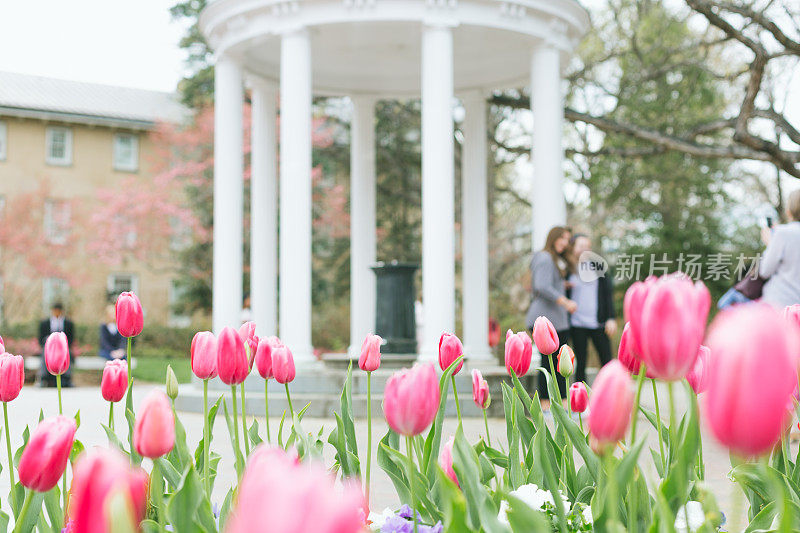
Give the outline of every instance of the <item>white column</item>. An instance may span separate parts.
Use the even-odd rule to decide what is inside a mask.
[[[276,121],[277,89],[271,84],[255,79],[252,83],[251,106],[252,117],[251,142],[251,233],[250,290],[252,314],[259,336],[276,335],[277,331],[277,197],[278,191],[277,186]]]
[[[352,357],[357,357],[360,353],[361,344],[366,335],[375,332],[376,281],[374,273],[370,268],[376,261],[376,180],[375,157],[375,99],[367,96],[352,97],[353,111],[351,123],[351,186],[350,190],[351,242],[351,279],[350,342],[349,352]]]
[[[279,307],[281,340],[292,350],[296,364],[300,366],[311,364],[314,360],[311,338],[311,200],[312,196],[311,179],[311,119],[312,91],[310,37],[306,28],[283,35],[281,44],[280,87],[281,120],[280,135],[280,283]]]
[[[422,78],[421,82],[422,106],[422,230],[423,340],[420,349],[420,360],[436,360],[438,352],[438,339],[443,331],[453,332],[455,327],[454,202],[454,146],[452,108],[453,88],[453,41],[451,28],[443,25],[424,25],[422,32]]]
[[[532,153],[533,170],[532,221],[533,226],[532,239],[533,250],[539,250],[543,248],[548,231],[552,226],[566,223],[566,208],[563,190],[563,148],[562,143],[564,111],[560,69],[559,50],[544,42],[533,50],[531,65],[531,107],[533,114]]]
[[[231,58],[223,56],[218,58],[215,68],[215,118],[214,141],[214,197],[212,311],[213,331],[219,333],[224,326],[239,327],[242,305],[243,255],[243,127],[242,123],[243,101],[242,70]]]
[[[465,114],[462,130],[464,135],[462,155],[462,236],[463,333],[464,349],[466,357],[474,361],[490,360],[492,356],[488,343],[489,300],[488,263],[487,144],[487,112],[485,95],[477,91],[466,95],[463,99]]]

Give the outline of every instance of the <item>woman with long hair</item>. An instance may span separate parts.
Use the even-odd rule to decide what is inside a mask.
[[[571,233],[568,227],[556,226],[549,231],[544,248],[534,254],[531,265],[532,273],[532,301],[526,316],[527,328],[532,331],[536,317],[543,316],[550,320],[556,329],[561,346],[566,344],[569,338],[570,326],[569,315],[577,309],[576,303],[565,296],[565,281],[572,269],[569,248]],[[537,379],[539,395],[543,409],[549,409],[550,402],[545,379]],[[558,374],[556,378],[562,397],[566,397],[566,380]],[[541,366],[549,369],[549,363],[543,354]],[[556,352],[548,357],[558,357]]]

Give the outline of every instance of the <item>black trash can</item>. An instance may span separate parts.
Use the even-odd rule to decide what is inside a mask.
[[[372,268],[376,276],[376,292],[377,296],[375,333],[385,339],[385,344],[381,348],[381,353],[392,354],[416,354],[417,349],[416,336],[416,325],[414,303],[416,293],[414,283],[414,277],[419,265],[412,263],[391,262],[378,264]]]

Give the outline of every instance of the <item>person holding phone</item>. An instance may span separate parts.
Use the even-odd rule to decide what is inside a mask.
[[[786,215],[789,222],[772,228],[768,227],[762,229],[762,240],[766,246],[759,265],[759,274],[767,280],[763,287],[762,300],[779,308],[800,303],[800,189],[794,191],[789,195],[786,210]]]

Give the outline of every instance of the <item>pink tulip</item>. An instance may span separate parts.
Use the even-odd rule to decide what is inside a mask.
[[[783,314],[784,318],[791,323],[797,326],[798,329],[800,329],[800,304],[796,304],[794,305],[788,306],[784,309]],[[2,344],[2,339],[0,339],[0,344]]]
[[[569,391],[570,407],[573,412],[582,413],[586,410],[588,403],[588,393],[585,384],[582,382],[576,382],[571,385]]]
[[[297,463],[282,450],[266,446],[262,444],[251,454],[239,485],[236,503],[225,529],[226,533],[251,533],[256,530],[265,533],[360,533],[363,529],[363,497],[356,485],[346,485],[342,488],[334,487],[334,480],[322,465],[314,462]]]
[[[245,380],[250,371],[250,368],[244,344],[237,331],[230,327],[224,327],[217,338],[217,372],[222,382],[228,385],[239,385]]]
[[[256,328],[255,322],[249,321],[241,325],[238,332],[246,348],[248,355],[249,368],[252,369],[259,340],[259,337],[255,334]]]
[[[472,372],[473,394],[473,400],[478,407],[482,409],[487,409],[491,403],[491,399],[488,382],[483,378],[481,372],[477,369],[473,369]]]
[[[5,347],[4,342],[2,336],[0,336],[0,353],[5,353]]]
[[[364,371],[371,372],[376,370],[380,367],[381,357],[380,347],[383,341],[381,337],[377,335],[368,335],[364,340],[361,347],[361,351],[358,364],[360,369]]]
[[[115,307],[116,322],[119,333],[124,337],[134,337],[140,334],[143,328],[143,312],[141,304],[137,296],[132,292],[123,292],[118,296]]]
[[[698,356],[692,369],[687,373],[686,378],[689,383],[696,394],[704,393],[707,388],[710,358],[710,351],[708,347],[701,345],[699,349]]]
[[[634,350],[633,343],[634,341],[632,335],[630,322],[627,322],[624,327],[620,339],[618,354],[618,359],[628,370],[632,374],[636,375],[639,373],[641,362]]]
[[[272,352],[273,346],[269,339],[270,338],[260,338],[256,351],[255,360],[255,365],[260,376],[265,380],[273,377],[272,370]]]
[[[45,361],[48,372],[54,375],[59,375],[63,374],[69,369],[70,361],[68,340],[65,333],[61,332],[54,332],[50,334],[45,343],[44,350]]]
[[[118,402],[122,400],[126,394],[128,383],[128,376],[126,363],[121,360],[115,360],[106,362],[101,379],[101,393],[104,400],[111,402]]]
[[[641,349],[639,353],[649,372],[656,377],[668,381],[681,380],[694,365],[700,345],[703,339],[710,305],[710,296],[708,290],[701,282],[693,283],[687,278],[674,275],[668,275],[661,278],[650,286],[641,312],[641,328],[638,332],[632,321],[632,331],[638,339]]]
[[[519,332],[515,334],[509,329],[506,336],[505,351],[505,366],[510,376],[512,370],[517,377],[521,377],[527,373],[530,367],[532,356],[532,342],[530,336],[525,332]]]
[[[20,355],[14,355],[4,352],[0,357],[0,401],[5,402],[9,402],[17,398],[24,384],[24,358]]]
[[[272,373],[278,383],[284,384],[292,382],[295,378],[296,372],[292,353],[286,345],[281,344],[272,350]]]
[[[440,451],[439,460],[439,464],[446,474],[456,485],[460,487],[456,474],[453,467],[453,455],[454,437],[451,436],[445,443]]]
[[[533,340],[536,345],[538,351],[543,355],[549,355],[558,350],[560,343],[556,330],[550,320],[543,316],[539,316],[535,321],[533,331]]]
[[[202,331],[195,334],[192,340],[190,352],[191,354],[191,368],[196,377],[202,380],[213,378],[217,376],[217,365],[218,349],[217,340],[213,333],[209,331]]]
[[[623,365],[617,360],[613,360],[601,368],[593,384],[593,392],[589,402],[589,412],[588,428],[595,448],[603,448],[618,441],[623,439],[630,423],[634,400],[634,395],[629,374]]]
[[[565,344],[560,348],[557,363],[557,372],[566,378],[570,377],[575,371],[575,355],[573,351],[569,346]]]
[[[651,287],[656,281],[657,277],[651,276],[641,282],[634,282],[627,290],[624,298],[623,307],[625,320],[630,324],[629,342],[634,354],[641,354],[641,347],[638,334],[641,330],[643,306]],[[638,368],[635,373],[638,373]]]
[[[38,492],[48,492],[57,484],[65,470],[68,458],[72,449],[74,436],[77,429],[75,419],[61,415],[43,420],[34,430],[21,456],[18,467],[20,481],[25,487]]]
[[[134,447],[139,455],[153,459],[163,456],[172,450],[175,442],[175,424],[174,415],[167,397],[161,390],[153,390],[143,401],[137,414],[134,429]]]
[[[456,335],[448,333],[442,333],[439,342],[439,362],[440,368],[444,371],[457,359],[463,355],[463,345]],[[463,359],[456,367],[453,373],[456,376],[463,366]]]
[[[122,529],[138,530],[139,524],[145,515],[147,496],[148,475],[140,468],[131,466],[128,460],[115,449],[97,448],[81,455],[75,463],[70,494],[69,513],[72,531],[84,533],[110,533],[112,521],[122,518],[117,515],[112,516],[109,507],[112,498],[121,494],[124,502],[128,505],[129,517],[133,520]]]
[[[386,420],[391,428],[397,433],[404,436],[413,436],[422,433],[433,421],[438,411],[440,398],[440,392],[437,376],[432,364],[428,363],[414,365],[412,369],[404,369],[395,373],[390,377],[385,386],[383,407]]]
[[[784,422],[785,409],[797,384],[796,358],[800,345],[797,335],[770,305],[759,303],[734,307],[719,314],[712,324],[706,343],[713,357],[713,364],[708,367],[708,384],[704,397],[704,411],[709,425],[716,438],[733,452],[743,456],[759,455],[768,451],[778,442]]]

